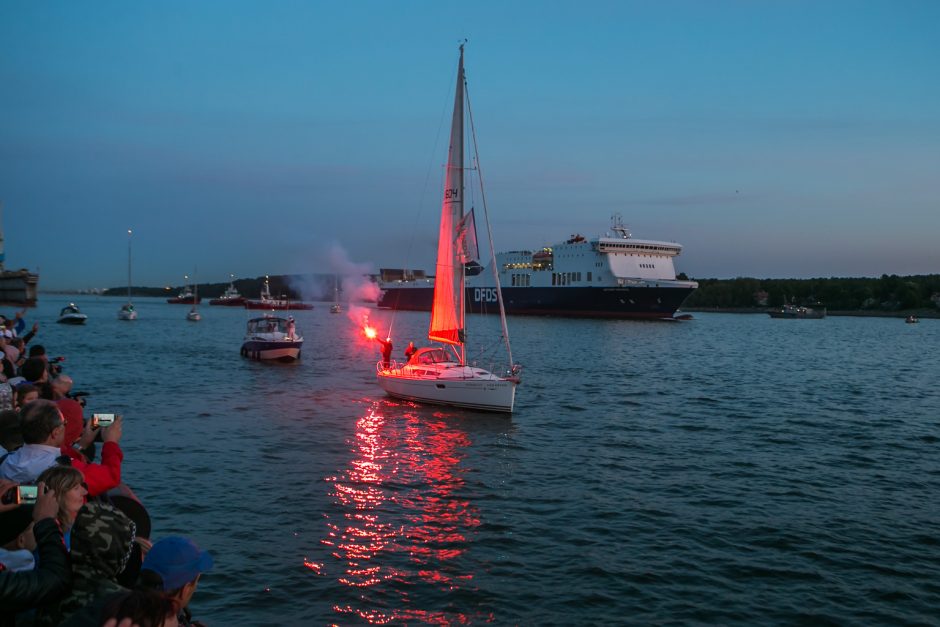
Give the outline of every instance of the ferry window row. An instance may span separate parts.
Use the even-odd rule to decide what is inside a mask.
[[[568,272],[566,273],[552,273],[552,285],[567,285],[573,283],[582,281],[582,272]],[[586,279],[589,283],[592,279],[592,272],[586,272]]]
[[[674,247],[664,246],[652,246],[631,244],[609,243],[605,243],[604,245],[606,249],[621,249],[628,250],[651,251],[659,251],[674,252],[678,249]]]
[[[511,274],[511,285],[514,287],[526,287],[530,286],[530,275],[526,274]]]
[[[649,264],[641,263],[640,262],[639,267],[643,268],[647,268],[651,269],[655,268],[655,265],[653,264]]]

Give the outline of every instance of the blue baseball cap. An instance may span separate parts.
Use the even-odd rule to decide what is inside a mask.
[[[195,579],[200,574],[211,570],[214,561],[209,553],[200,549],[192,540],[179,536],[168,536],[156,542],[148,552],[142,564],[142,570],[150,570],[160,575],[163,581],[163,591],[170,591],[177,590]]]

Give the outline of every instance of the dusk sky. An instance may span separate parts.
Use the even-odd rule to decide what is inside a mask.
[[[0,193],[8,268],[41,269],[41,290],[117,286],[126,281],[127,228],[133,229],[135,285],[177,285],[196,268],[202,283],[268,274],[347,271],[346,262],[369,268],[405,266],[432,269],[458,42],[467,37],[467,76],[497,250],[538,248],[578,233],[591,236],[607,231],[612,213],[620,213],[636,237],[680,242],[685,247],[676,267],[693,278],[855,276],[940,273],[940,35],[940,1],[795,1],[499,2],[59,1],[3,0],[0,4]]]

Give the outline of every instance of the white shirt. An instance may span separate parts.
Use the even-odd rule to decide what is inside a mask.
[[[33,570],[35,566],[35,560],[32,552],[26,549],[10,550],[0,548],[0,562],[7,569],[13,572],[20,572]]]
[[[60,448],[41,444],[27,444],[11,453],[0,466],[0,477],[14,481],[20,484],[33,484],[41,473],[46,469],[54,465],[56,458],[61,455]]]

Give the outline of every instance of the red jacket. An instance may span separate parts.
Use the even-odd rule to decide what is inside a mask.
[[[88,462],[80,452],[70,446],[62,446],[61,451],[72,459],[71,465],[83,473],[89,497],[98,496],[117,486],[121,480],[121,465],[123,458],[123,453],[117,442],[104,442],[101,451],[101,464]]]

